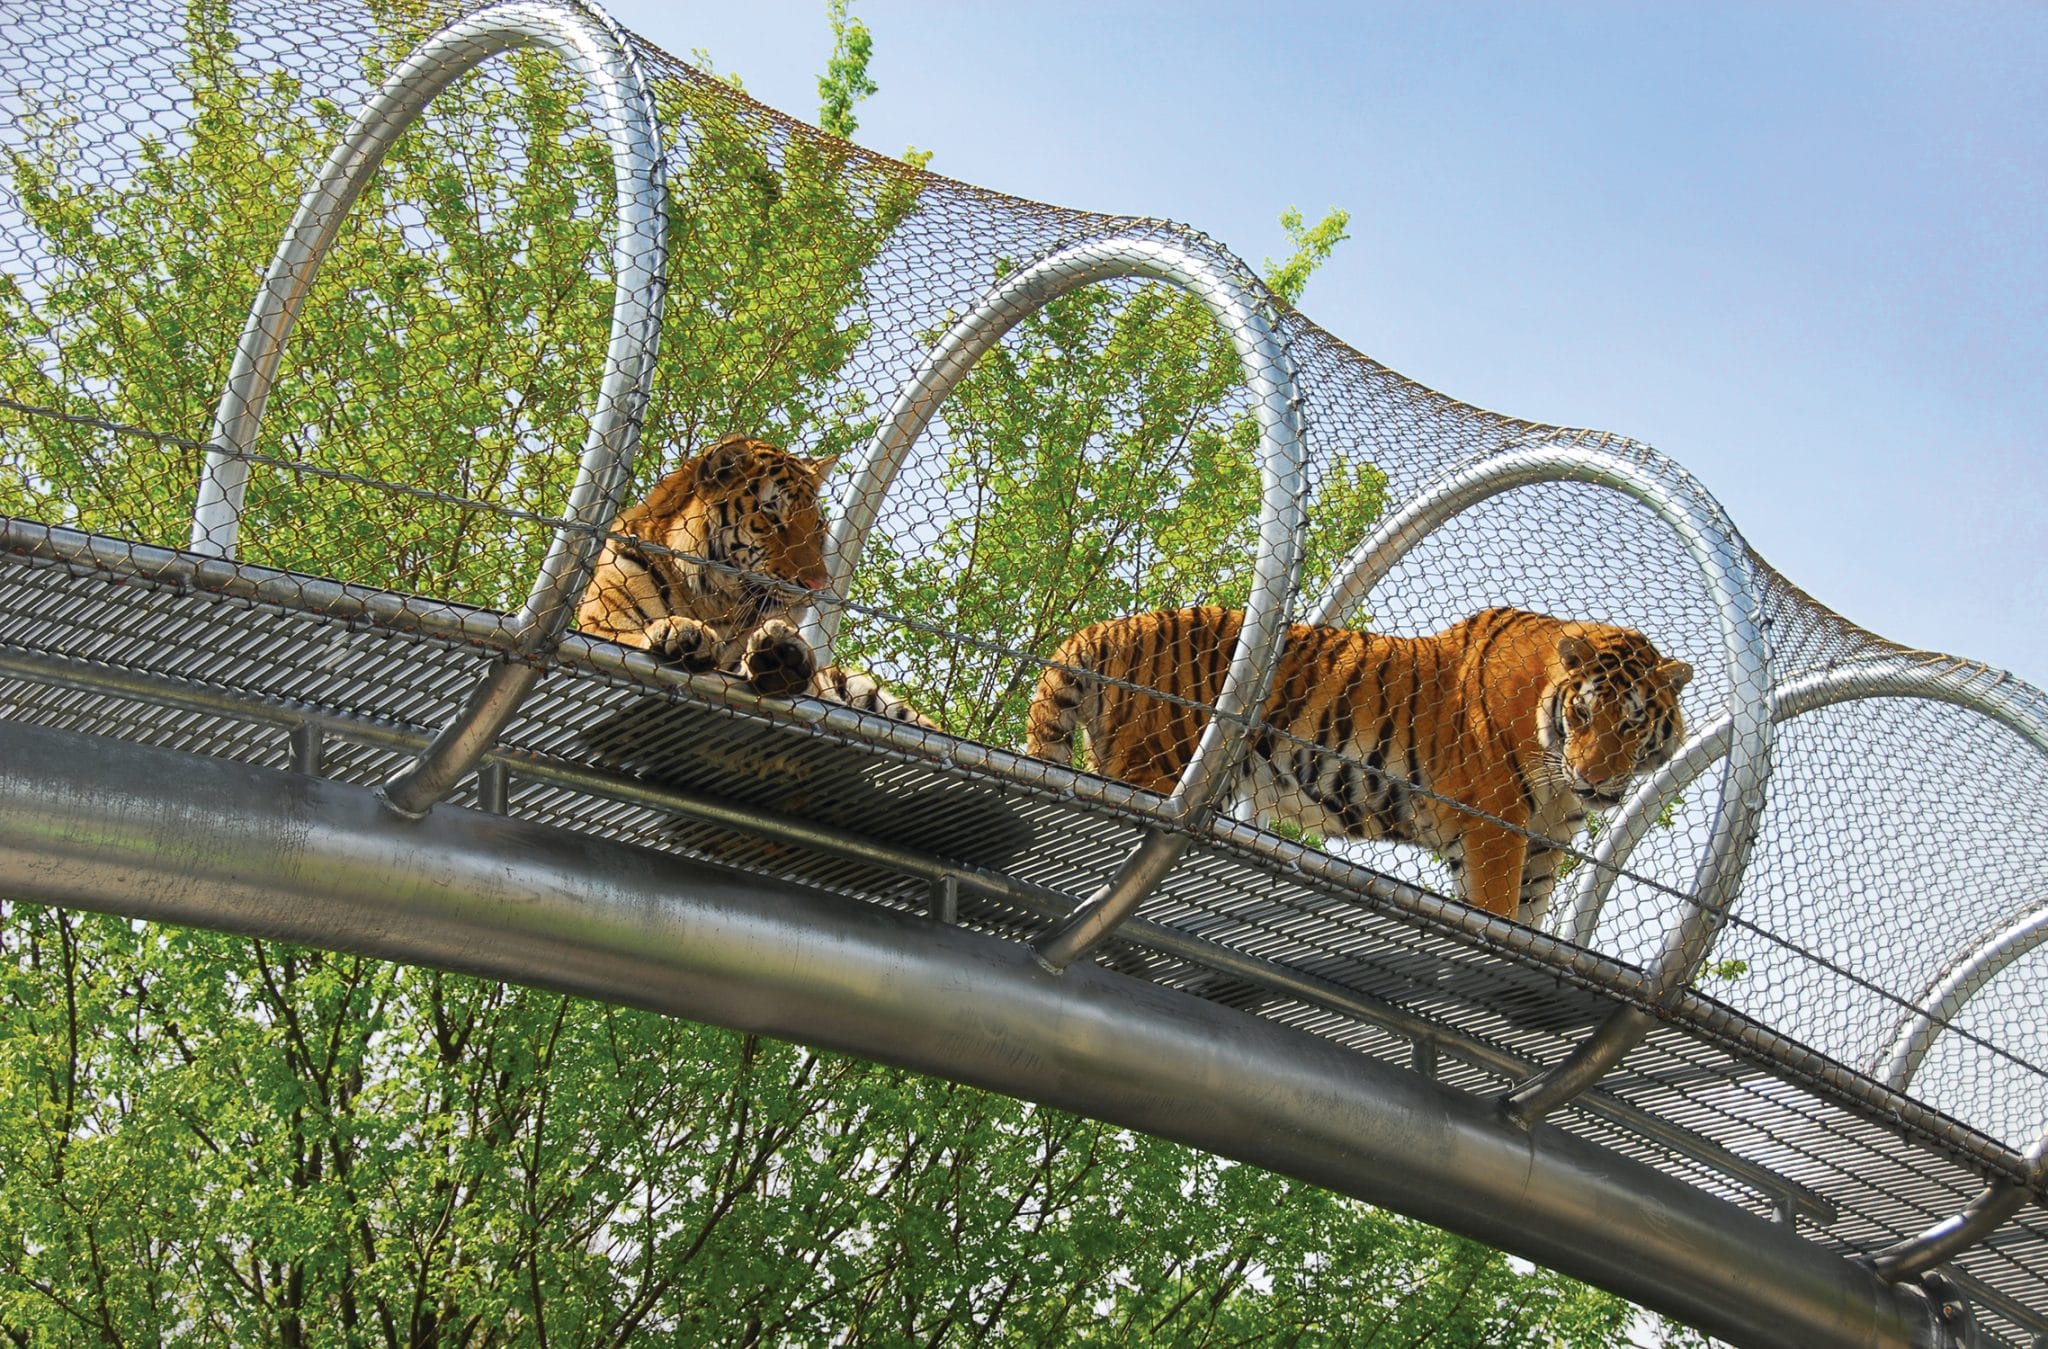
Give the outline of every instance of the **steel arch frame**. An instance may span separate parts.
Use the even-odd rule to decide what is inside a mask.
[[[597,125],[613,153],[617,223],[612,255],[616,289],[603,373],[567,509],[515,621],[514,645],[477,686],[464,707],[415,761],[383,784],[383,800],[403,816],[424,814],[479,763],[532,687],[538,671],[522,658],[553,644],[564,633],[629,477],[651,386],[665,300],[667,240],[666,171],[652,102],[630,42],[610,18],[595,7],[541,0],[504,0],[442,27],[407,55],[359,113],[305,193],[260,285],[219,402],[195,497],[189,549],[204,556],[234,559],[253,446],[290,333],[328,252],[355,201],[396,140],[445,88],[487,59],[517,48],[536,47],[555,52],[598,96]]]
[[[2048,723],[2038,694],[2023,699],[1999,680],[1986,684],[1981,667],[1901,654],[1819,671],[1772,690],[1768,713],[1773,724],[1846,703],[1901,698],[1950,704],[2007,727],[2048,760]],[[2048,901],[2016,921],[2001,924],[1950,957],[1905,1010],[1887,1046],[1876,1051],[1867,1066],[1870,1074],[1903,1094],[1929,1048],[1963,1004],[2020,956],[2048,939]],[[1618,873],[1661,814],[1702,772],[1729,752],[1733,724],[1726,717],[1698,731],[1657,773],[1639,783],[1596,843],[1592,864],[1584,868],[1561,925],[1575,943],[1589,944]],[[1916,1277],[1976,1244],[2025,1206],[2037,1186],[2048,1183],[2048,1133],[2025,1153],[2026,1180],[1992,1182],[1964,1211],[1874,1255],[1873,1266],[1886,1278]]]
[[[1494,455],[1455,467],[1380,525],[1344,561],[1307,621],[1318,624],[1339,623],[1403,558],[1439,527],[1469,508],[1513,488],[1546,483],[1585,482],[1621,491],[1652,511],[1678,536],[1698,566],[1716,606],[1730,685],[1726,723],[1735,730],[1725,762],[1713,828],[1688,910],[1648,974],[1650,1002],[1659,1004],[1686,987],[1737,894],[1770,768],[1771,722],[1765,713],[1771,676],[1770,649],[1761,620],[1761,594],[1751,553],[1713,497],[1673,463],[1648,451],[1632,457],[1559,439]],[[1518,1085],[1502,1102],[1511,1118],[1530,1124],[1590,1087],[1637,1046],[1655,1024],[1651,1014],[1634,1006],[1619,1009],[1567,1058]]]
[[[1261,504],[1252,584],[1242,628],[1211,718],[1162,813],[1167,828],[1149,829],[1109,881],[1035,945],[1048,970],[1061,971],[1105,940],[1165,877],[1191,841],[1185,830],[1211,808],[1242,753],[1251,718],[1264,704],[1287,632],[1288,603],[1300,571],[1303,518],[1303,433],[1293,365],[1269,302],[1244,266],[1201,239],[1163,240],[1126,232],[1069,245],[996,282],[972,310],[949,327],[896,398],[841,495],[825,548],[828,579],[822,597],[805,618],[804,633],[823,663],[828,663],[851,578],[888,491],[912,448],[960,379],[1017,323],[1075,288],[1114,279],[1147,277],[1180,287],[1200,299],[1234,343],[1260,431]]]

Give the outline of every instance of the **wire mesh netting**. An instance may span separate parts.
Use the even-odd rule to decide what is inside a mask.
[[[916,170],[796,123],[581,11],[515,7],[522,36],[427,37],[471,11],[452,6],[137,3],[16,5],[0,23],[0,504],[14,557],[0,617],[0,714],[439,795],[1042,941],[1091,896],[1126,890],[1143,904],[1078,948],[1121,968],[1397,1059],[1448,1042],[1442,1080],[1494,1093],[1569,1055],[1619,1002],[1656,1007],[1667,1024],[1563,1121],[1853,1252],[1875,1251],[1954,1212],[1987,1180],[2018,1180],[2048,1121],[2038,924],[2048,858],[2016,841],[2048,805],[2048,707],[2009,676],[1892,646],[1818,606],[1750,553],[1702,489],[1647,446],[1490,415],[1413,384],[1324,333],[1217,247],[1183,227],[1022,202]],[[2012,1335],[2048,1312],[2022,1222],[1961,1264]],[[416,758],[483,685],[497,690],[489,761]],[[1160,837],[1188,847],[1149,894],[1128,886],[1133,851]],[[440,91],[418,119],[377,89],[411,67]]]

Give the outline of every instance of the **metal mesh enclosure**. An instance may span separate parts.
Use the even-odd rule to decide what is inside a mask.
[[[910,168],[796,123],[572,6],[117,2],[96,9],[29,2],[0,17],[0,715],[371,784],[414,814],[443,800],[699,857],[1034,943],[1052,964],[1089,959],[1404,1063],[1663,1167],[1846,1254],[1875,1257],[1990,1193],[2015,1218],[1953,1260],[1986,1333],[2006,1344],[2048,1331],[2048,1228],[2039,1221],[2048,1060],[2040,1029],[2048,858],[2025,840],[2048,806],[2048,704],[2012,676],[1888,644],[1818,605],[1752,554],[1702,485],[1644,445],[1487,414],[1408,381],[1316,327],[1214,244],[1184,227],[1023,202]]]

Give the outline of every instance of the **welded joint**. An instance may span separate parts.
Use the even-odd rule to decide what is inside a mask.
[[[510,771],[504,761],[496,758],[485,758],[476,770],[476,808],[484,812],[501,815],[509,814]]]
[[[312,776],[319,776],[322,770],[324,753],[324,732],[318,724],[310,721],[301,721],[290,727],[289,738],[292,767],[293,771]]]
[[[1971,1305],[1957,1281],[1940,1271],[1930,1271],[1919,1280],[1919,1286],[1930,1302],[1940,1327],[1956,1346],[1968,1346],[1976,1343],[1976,1325]],[[2037,1336],[2036,1343],[2048,1338]]]
[[[956,873],[949,872],[933,880],[930,887],[932,916],[941,923],[949,926],[958,924],[959,877]]]
[[[388,789],[391,784],[381,783],[371,788],[372,794],[384,809],[408,821],[418,821],[426,819],[431,811],[433,802],[429,802],[426,806],[415,809],[394,800]]]

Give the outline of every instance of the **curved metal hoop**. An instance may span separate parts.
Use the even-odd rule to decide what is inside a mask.
[[[1974,995],[2022,957],[2048,942],[2048,899],[2037,900],[2017,918],[2000,925],[1995,931],[1951,957],[1918,994],[1909,1000],[1913,1009],[1903,1016],[1888,1045],[1879,1051],[1869,1066],[1870,1074],[1897,1091],[1906,1092],[1933,1043]]]
[[[2042,900],[1947,961],[1917,996],[1889,1042],[1871,1064],[1871,1072],[1891,1088],[1905,1093],[1935,1040],[1972,996],[2022,957],[2048,941],[2048,900]],[[2024,1183],[1995,1182],[1987,1186],[1962,1212],[1907,1241],[1893,1245],[1874,1258],[1873,1266],[1882,1277],[1895,1280],[1913,1277],[1948,1260],[1984,1239],[2029,1203],[2035,1189],[2048,1184],[2048,1133],[2042,1134],[2025,1154],[2030,1176]]]
[[[1689,912],[1649,973],[1653,997],[1663,998],[1686,985],[1738,890],[1768,777],[1771,724],[1767,714],[1770,652],[1760,620],[1759,589],[1749,551],[1712,497],[1677,466],[1658,456],[1629,457],[1582,445],[1558,443],[1518,449],[1455,469],[1379,526],[1346,560],[1307,621],[1318,624],[1338,623],[1429,533],[1469,507],[1512,488],[1550,482],[1587,482],[1625,492],[1653,511],[1673,529],[1695,559],[1716,603],[1730,681],[1727,721],[1732,731],[1718,809]],[[1586,1088],[1639,1042],[1651,1022],[1631,1008],[1615,1015],[1570,1057],[1511,1092],[1508,1107],[1514,1118],[1530,1123]]]
[[[1900,657],[1862,662],[1809,675],[1772,692],[1769,711],[1773,724],[1841,703],[1888,698],[1907,698],[1946,703],[1986,716],[2012,730],[2048,757],[2048,719],[2042,715],[2042,695],[2005,678],[1986,686],[1980,667]],[[1950,959],[1926,986],[1868,1067],[1889,1086],[1904,1093],[1930,1046],[1968,998],[2019,957],[2048,939],[2048,901],[2027,915],[2006,924]],[[1657,774],[1639,784],[1597,842],[1593,864],[1585,868],[1562,927],[1573,942],[1589,944],[1619,869],[1675,798],[1729,748],[1733,723],[1725,718],[1699,731]],[[2030,1183],[1992,1183],[1962,1212],[1876,1255],[1871,1263],[1881,1276],[1894,1281],[1918,1276],[1977,1243],[2021,1209],[2032,1195]],[[2034,1185],[2048,1179],[2048,1135],[2026,1155]]]
[[[665,294],[666,239],[665,172],[651,100],[626,36],[602,13],[543,0],[510,0],[459,19],[419,44],[360,112],[304,196],[257,293],[219,403],[195,501],[190,548],[223,559],[235,556],[251,452],[291,328],[349,209],[396,139],[447,85],[494,55],[524,46],[553,50],[599,95],[598,127],[613,151],[618,227],[613,249],[616,289],[603,376],[567,509],[516,621],[512,656],[487,675],[465,707],[416,760],[383,788],[387,804],[409,816],[425,811],[478,762],[522,700],[537,672],[517,657],[545,648],[564,631],[629,475],[652,378]]]
[[[1906,658],[1886,658],[1835,668],[1801,678],[1769,694],[1769,715],[1773,724],[1839,703],[1884,698],[1910,698],[1951,704],[1984,715],[2012,729],[2048,757],[2048,722],[2039,711],[2040,694],[2030,703],[2001,684],[1985,688],[1979,667]],[[1594,864],[1584,867],[1559,932],[1582,946],[1590,943],[1619,870],[1667,807],[1712,764],[1728,753],[1733,723],[1726,716],[1698,732],[1656,773],[1639,783],[1602,832],[1593,853]]]
[[[1258,549],[1244,622],[1215,710],[1166,808],[1174,822],[1190,821],[1210,806],[1243,745],[1246,712],[1263,706],[1286,630],[1286,608],[1300,565],[1303,477],[1302,427],[1292,362],[1260,288],[1243,266],[1219,251],[1144,237],[1113,236],[1069,246],[996,283],[971,313],[953,324],[895,400],[842,495],[826,548],[827,594],[806,618],[805,635],[822,658],[834,641],[851,576],[886,494],[915,442],[955,386],[1008,330],[1031,313],[1077,287],[1118,278],[1145,277],[1177,285],[1201,299],[1234,342],[1260,427],[1261,508]],[[1168,872],[1188,841],[1176,831],[1153,831],[1144,838],[1110,882],[1037,946],[1042,962],[1062,969],[1106,936]]]

